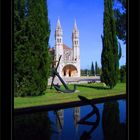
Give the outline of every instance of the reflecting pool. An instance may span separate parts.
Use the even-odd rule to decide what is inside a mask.
[[[125,140],[126,134],[126,100],[119,100],[115,101],[108,102],[92,105],[87,105],[70,108],[50,111],[41,112],[16,116],[15,115],[14,122],[14,139],[17,140],[29,140],[27,139],[34,140]]]

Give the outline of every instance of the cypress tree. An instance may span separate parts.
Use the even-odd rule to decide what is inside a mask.
[[[48,46],[50,31],[49,25],[47,12],[45,0],[39,0],[33,1],[35,0],[30,0],[29,3],[29,22],[28,27],[29,25],[29,32],[30,44],[31,52],[30,52],[32,67],[31,65],[32,77],[32,88],[35,93],[32,93],[38,95],[43,94],[43,92],[47,87],[47,82],[49,73],[50,63],[50,56],[48,51],[49,45]]]
[[[15,82],[15,91],[16,91],[15,95],[18,96],[25,96],[42,95],[46,89],[47,88],[47,84],[49,72],[50,64],[50,56],[48,50],[48,46],[50,31],[49,23],[48,18],[46,1],[44,0],[32,0],[26,1],[26,5],[24,0],[17,1],[17,3],[23,1],[25,5],[21,8],[24,9],[24,15],[23,21],[24,25],[24,26],[20,29],[25,31],[23,31],[24,35],[23,34],[20,35],[23,39],[23,37],[25,34],[26,39],[24,39],[24,44],[23,42],[18,44],[17,45],[15,41],[16,48],[14,51],[16,55],[15,54],[14,60],[16,65],[14,71],[14,73],[18,72],[19,76],[19,77],[15,76],[14,78]],[[17,53],[17,50],[19,50],[20,46],[22,46],[22,51],[21,51]],[[19,35],[15,35],[15,38],[19,37]],[[22,62],[16,62],[17,59]],[[26,8],[27,11],[25,11]]]
[[[112,8],[112,0],[104,0],[104,29],[102,38],[103,48],[101,57],[102,69],[101,81],[103,82],[112,89],[116,84],[118,80],[119,63],[118,52],[118,44],[116,36],[116,29],[115,25],[114,14]]]
[[[95,74],[94,65],[92,61],[91,68],[91,75],[94,76]]]
[[[26,33],[26,24],[25,7],[25,1],[23,0],[15,0],[14,3],[14,95],[17,96],[23,96],[23,89],[25,88],[25,84],[26,82],[24,81],[26,73],[27,65],[26,67],[26,62],[28,51],[28,45],[27,47],[28,41],[28,37]]]
[[[98,65],[96,60],[95,65],[95,73],[97,76],[98,72]]]
[[[122,82],[126,82],[126,65],[122,65],[124,66],[121,66],[120,71],[120,81]]]

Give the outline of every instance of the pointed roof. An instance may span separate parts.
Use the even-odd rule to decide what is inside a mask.
[[[61,28],[61,26],[59,18],[58,17],[57,24],[56,28]]]
[[[74,22],[74,26],[73,33],[78,32],[79,32],[77,27],[76,20]]]
[[[75,19],[74,26],[74,30],[77,30],[77,26],[76,21]]]

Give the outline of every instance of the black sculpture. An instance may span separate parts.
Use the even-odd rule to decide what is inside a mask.
[[[91,138],[91,136],[90,136],[92,132],[96,129],[98,125],[100,120],[100,116],[98,108],[92,103],[94,102],[90,102],[92,101],[88,99],[83,96],[78,95],[80,96],[78,96],[83,103],[87,103],[91,105],[93,108],[94,109],[79,121],[77,122],[80,124],[86,125],[90,125],[93,127],[87,132],[88,131],[84,131],[80,138],[80,140],[90,140]],[[85,121],[92,116],[95,115],[96,115],[96,121],[95,122]]]
[[[52,89],[52,86],[54,86],[54,88],[58,91],[65,93],[71,93],[75,92],[76,88],[76,85],[74,85],[74,89],[73,90],[69,89],[69,88],[64,81],[60,76],[58,72],[57,71],[59,65],[62,55],[60,55],[59,60],[55,69],[53,66],[52,71],[52,80],[50,89]],[[56,86],[54,83],[53,84],[55,76],[57,76],[63,85],[65,89],[63,90],[64,89],[60,89],[60,85],[57,84]]]

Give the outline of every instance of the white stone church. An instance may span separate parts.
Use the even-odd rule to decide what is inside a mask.
[[[60,20],[58,19],[55,32],[55,45],[54,50],[55,58],[54,56],[55,61],[58,61],[60,56],[61,55],[62,55],[61,60],[59,66],[57,70],[59,73],[61,77],[80,77],[80,57],[79,40],[79,33],[75,20],[74,27],[72,34],[72,48],[69,47],[63,43],[63,35],[62,26],[61,28]]]

